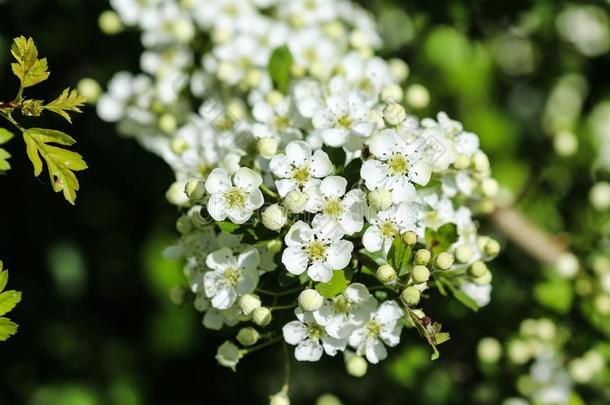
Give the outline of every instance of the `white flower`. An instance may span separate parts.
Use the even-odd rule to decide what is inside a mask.
[[[361,327],[355,330],[349,337],[349,345],[355,349],[358,355],[365,355],[369,362],[375,364],[387,357],[387,351],[384,344],[392,347],[399,344],[402,325],[399,321],[403,314],[402,310],[395,301],[384,301],[371,315],[370,320]]]
[[[372,215],[369,219],[370,225],[366,230],[362,238],[363,246],[370,252],[376,252],[382,249],[387,253],[395,237],[398,237],[408,230],[416,230],[415,224],[417,219],[417,207],[411,203],[403,203],[397,206],[392,206],[385,210],[380,211]]]
[[[292,141],[286,147],[286,154],[273,157],[270,162],[270,168],[273,174],[281,179],[275,182],[278,192],[282,197],[286,196],[290,191],[301,189],[313,186],[319,183],[321,178],[328,176],[331,172],[332,168],[332,164],[327,154],[321,150],[316,150],[313,154],[310,146],[305,141]]]
[[[306,271],[312,281],[327,282],[331,280],[334,270],[344,269],[349,263],[353,249],[353,243],[341,239],[341,232],[337,233],[336,228],[326,229],[324,223],[314,223],[313,229],[303,221],[299,221],[290,228],[284,239],[287,246],[282,255],[282,262],[290,273],[300,275]]]
[[[309,197],[306,207],[307,211],[314,213],[320,212],[320,216],[324,217],[324,221],[334,221],[342,230],[345,234],[350,235],[360,231],[363,226],[363,219],[365,207],[365,197],[363,191],[359,189],[350,190],[346,194],[347,180],[339,176],[330,176],[321,181],[319,186],[309,188],[306,191]]]
[[[204,287],[206,296],[211,299],[212,307],[219,309],[227,309],[231,307],[239,296],[253,292],[258,282],[258,266],[260,262],[260,258],[258,250],[254,248],[250,248],[242,253],[236,258],[228,247],[224,247],[207,255],[206,265],[213,270],[204,274]]]
[[[296,308],[295,313],[298,320],[292,321],[286,324],[282,329],[283,335],[286,342],[291,345],[297,346],[295,350],[295,358],[300,361],[318,361],[321,357],[323,352],[331,356],[335,356],[338,351],[343,351],[346,346],[346,341],[334,338],[330,336],[325,332],[324,327],[318,324],[311,313],[305,313],[300,308]]]
[[[328,97],[324,106],[317,111],[312,118],[312,124],[320,133],[325,144],[334,147],[339,147],[344,146],[352,137],[366,138],[370,136],[377,126],[369,117],[369,109],[357,94],[352,93],[348,95],[335,94]]]
[[[487,306],[491,300],[491,293],[492,287],[490,284],[480,285],[473,283],[465,282],[461,284],[460,288],[465,294],[476,302],[479,307]]]
[[[361,176],[365,181],[366,186],[371,190],[381,187],[389,189],[392,194],[392,199],[395,204],[407,201],[412,201],[415,197],[415,189],[412,182],[425,186],[430,180],[432,169],[419,151],[420,144],[415,138],[411,140],[393,130],[385,130],[373,137],[370,142],[369,147],[371,152],[375,158],[364,162],[361,169]]]
[[[365,285],[359,283],[355,283],[348,286],[344,292],[331,300],[327,300],[319,310],[313,313],[314,317],[319,324],[324,326],[327,333],[331,336],[340,339],[346,339],[356,327],[361,326],[364,322],[368,321],[371,313],[376,308],[376,301],[370,294]]]
[[[205,184],[206,190],[210,195],[207,207],[209,214],[217,221],[222,221],[228,217],[232,222],[239,224],[245,223],[251,216],[254,210],[258,209],[263,205],[264,201],[262,194],[258,187],[262,184],[262,178],[257,173],[250,169],[241,167],[236,173],[231,181],[226,170],[218,168],[214,169],[208,177]]]

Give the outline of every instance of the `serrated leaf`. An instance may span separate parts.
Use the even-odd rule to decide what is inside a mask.
[[[13,322],[9,319],[4,317],[0,317],[0,341],[6,341],[9,337],[13,335],[17,332],[18,326],[17,324]]]
[[[4,128],[0,128],[0,145],[4,144],[11,140],[14,136],[14,134],[10,131]]]
[[[41,157],[45,160],[49,174],[53,190],[57,192],[63,191],[65,199],[74,205],[76,197],[76,193],[79,189],[79,184],[74,172],[85,170],[87,166],[81,155],[75,152],[55,146],[51,145],[51,143],[70,146],[76,142],[72,137],[60,131],[37,128],[25,130],[24,139],[26,143],[27,153],[33,165],[35,175],[39,176],[42,170],[42,164]]]
[[[349,280],[346,279],[344,270],[333,271],[332,279],[327,283],[319,283],[316,285],[316,289],[323,297],[328,298],[332,298],[342,293],[346,289],[349,284]]]
[[[8,171],[11,167],[9,161],[8,163],[8,159],[12,156],[5,149],[1,148],[0,147],[0,172]]]
[[[459,236],[457,232],[457,226],[451,222],[443,225],[435,231],[429,228],[426,228],[425,233],[425,241],[427,248],[435,254],[445,251],[454,243],[456,242]]]
[[[8,281],[8,271],[0,271],[0,292],[2,292],[6,286],[6,285]],[[2,270],[2,262],[0,262],[0,270]]]
[[[15,38],[11,49],[11,53],[18,62],[11,64],[13,72],[20,80],[23,88],[31,87],[45,80],[49,77],[47,62],[46,58],[39,59],[37,49],[33,39],[20,36],[21,37]]]
[[[21,300],[21,293],[13,290],[9,290],[2,293],[0,293],[0,316],[4,315],[12,310]]]
[[[86,100],[86,97],[79,95],[77,90],[71,90],[68,88],[63,91],[59,97],[45,105],[44,109],[51,111],[61,116],[71,123],[71,118],[68,112],[72,111],[78,113],[82,112],[80,108]]]
[[[289,49],[285,44],[275,49],[272,54],[269,61],[268,69],[270,76],[275,88],[282,93],[286,94],[289,87],[291,76],[291,70],[293,62],[293,58]]]

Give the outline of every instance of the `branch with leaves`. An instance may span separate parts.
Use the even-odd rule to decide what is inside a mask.
[[[6,340],[17,332],[18,325],[8,318],[4,316],[14,308],[21,300],[21,292],[12,290],[4,291],[8,281],[8,270],[3,270],[3,264],[0,260],[0,341],[4,341]]]
[[[71,123],[70,113],[80,113],[85,100],[77,91],[67,88],[56,98],[48,103],[43,100],[26,98],[24,94],[26,89],[36,85],[48,79],[50,74],[46,58],[39,59],[37,49],[33,39],[22,36],[14,39],[11,52],[16,61],[12,65],[12,71],[19,80],[20,84],[16,97],[11,101],[6,102],[0,101],[0,115],[22,134],[26,147],[27,154],[34,167],[34,174],[38,177],[43,171],[43,159],[46,164],[52,187],[55,192],[62,192],[67,201],[74,205],[79,185],[75,172],[85,170],[87,166],[81,155],[64,147],[76,144],[75,139],[62,131],[40,128],[27,128],[21,125],[17,119],[18,115],[29,117],[37,117],[48,111],[59,115]],[[11,168],[8,159],[12,156],[0,146],[0,172],[5,172]],[[0,145],[5,144],[15,136],[12,132],[4,128],[0,128]]]

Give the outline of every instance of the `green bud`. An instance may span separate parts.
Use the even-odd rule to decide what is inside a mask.
[[[182,234],[186,234],[192,231],[193,227],[191,220],[188,216],[184,215],[180,217],[179,217],[176,223],[176,229]]]
[[[479,277],[473,278],[473,282],[478,285],[486,285],[491,283],[492,279],[492,275],[490,271],[487,271],[485,274]]]
[[[389,283],[396,279],[397,275],[396,271],[388,264],[383,264],[378,268],[376,273],[379,280],[380,281],[385,284]]]
[[[110,35],[114,35],[120,33],[124,28],[123,24],[119,16],[115,12],[110,10],[106,10],[99,15],[98,21],[98,25],[103,33]]]
[[[347,372],[352,376],[359,378],[364,376],[366,373],[368,368],[368,364],[366,360],[362,357],[350,351],[345,351],[344,354],[345,364]]]
[[[272,253],[277,253],[281,250],[283,245],[281,241],[282,240],[276,239],[269,241],[266,245],[267,250]]]
[[[243,352],[235,345],[229,341],[225,341],[217,350],[216,359],[221,366],[231,368],[234,372],[239,361],[243,356]]]
[[[469,275],[476,278],[485,275],[488,271],[488,269],[485,263],[481,261],[475,261],[468,270]]]
[[[254,310],[252,314],[252,319],[255,324],[262,327],[266,326],[271,322],[272,318],[271,310],[269,308],[265,307],[259,307]]]
[[[435,264],[438,269],[443,270],[448,270],[453,265],[454,261],[454,256],[451,254],[447,252],[441,252],[437,257],[435,261]]]
[[[415,257],[415,263],[421,265],[427,265],[429,262],[431,257],[431,253],[429,250],[425,249],[420,249],[416,252]]]
[[[205,185],[203,181],[196,179],[192,179],[187,182],[185,188],[185,192],[188,198],[192,201],[197,201],[202,199],[205,193]]]
[[[415,245],[417,242],[417,236],[414,232],[410,231],[406,231],[402,236],[402,240],[408,245]]]
[[[416,284],[419,284],[424,283],[428,280],[430,276],[430,272],[428,268],[422,265],[417,265],[412,269],[411,276],[411,277]]]
[[[469,245],[460,245],[455,251],[455,256],[458,262],[462,263],[466,263],[470,261],[471,260],[473,256],[473,252]]]
[[[500,245],[496,240],[492,239],[490,239],[485,246],[485,253],[489,256],[490,256],[494,257],[498,255],[501,249]]]
[[[251,346],[257,343],[260,337],[259,332],[255,329],[251,327],[247,327],[239,330],[236,338],[239,343],[244,346]]]
[[[420,299],[420,293],[418,289],[414,287],[406,287],[401,293],[401,298],[406,304],[411,305],[415,305],[419,303]]]

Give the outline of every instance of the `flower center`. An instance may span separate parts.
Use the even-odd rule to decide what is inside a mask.
[[[390,238],[394,237],[398,233],[398,229],[396,227],[393,223],[389,221],[385,221],[380,225],[380,229],[381,233],[384,238]]]
[[[292,173],[292,177],[298,184],[302,186],[304,185],[310,180],[311,176],[309,168],[307,165],[303,165],[303,166],[296,168],[293,169]]]
[[[224,197],[230,209],[235,209],[233,208],[241,207],[245,205],[246,197],[245,193],[240,189],[236,187],[231,187],[225,192]]]
[[[308,335],[310,339],[315,340],[320,339],[325,334],[324,329],[319,325],[315,324],[311,324],[307,326],[308,331]]]
[[[306,252],[311,261],[321,260],[325,259],[326,255],[325,256],[326,246],[318,240],[313,240],[306,248]]]
[[[409,169],[408,160],[402,155],[398,154],[394,154],[388,161],[389,168],[392,175],[405,175]]]
[[[341,127],[348,128],[350,128],[352,124],[352,121],[348,115],[341,115],[337,120],[337,125]]]
[[[367,325],[367,330],[369,335],[377,336],[379,335],[381,331],[381,327],[379,323],[375,320],[371,320]]]
[[[275,123],[276,127],[280,132],[285,130],[289,125],[289,118],[285,116],[277,116],[275,119]]]
[[[234,287],[237,285],[241,278],[241,273],[239,269],[233,268],[232,267],[225,270],[224,275],[229,284]]]
[[[327,200],[323,211],[325,215],[333,217],[339,217],[343,212],[343,206],[341,200],[337,198],[332,198]]]
[[[337,298],[334,303],[335,312],[344,314],[349,313],[350,309],[350,302],[342,295],[338,297]]]

